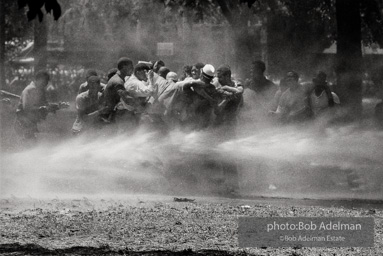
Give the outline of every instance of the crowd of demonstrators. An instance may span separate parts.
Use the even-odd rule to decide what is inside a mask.
[[[228,133],[233,133],[237,124],[238,114],[241,108],[251,108],[260,115],[283,123],[298,122],[318,117],[325,109],[332,108],[340,99],[332,92],[327,82],[327,75],[323,72],[319,72],[312,80],[312,86],[303,86],[299,81],[299,73],[290,70],[280,81],[278,86],[264,76],[266,68],[265,63],[261,61],[252,61],[251,76],[244,85],[232,78],[232,71],[229,65],[220,65],[217,70],[210,64],[199,63],[184,66],[181,78],[175,72],[170,70],[162,60],[149,62],[141,61],[136,64],[128,57],[119,58],[116,68],[110,69],[107,73],[106,84],[101,83],[101,75],[94,70],[90,69],[85,72],[86,81],[79,86],[77,92],[76,107],[79,112],[72,130],[77,134],[81,131],[87,115],[96,116],[98,123],[111,124],[120,133],[134,130],[142,125],[149,125],[167,130],[176,128],[184,130],[197,130],[220,127],[224,126]],[[90,83],[97,89],[97,93],[89,93]],[[95,76],[99,78],[98,85],[94,85]],[[97,112],[92,111],[97,104]],[[253,96],[246,98],[246,93]],[[253,105],[246,105],[250,101]]]
[[[198,63],[184,67],[182,77],[178,79],[178,74],[166,67],[164,61],[142,62],[135,64],[130,58],[123,57],[118,60],[117,67],[109,70],[106,78],[99,72],[90,68],[80,77],[85,77],[86,81],[76,80],[77,84],[72,81],[70,88],[76,93],[75,100],[77,115],[72,127],[72,133],[78,135],[95,128],[101,130],[105,127],[117,133],[127,133],[136,131],[140,127],[149,127],[165,133],[172,129],[180,129],[186,131],[213,129],[222,130],[226,139],[234,138],[236,130],[238,115],[243,108],[253,107],[255,111],[267,118],[277,120],[283,123],[300,122],[317,117],[326,109],[330,108],[339,103],[339,99],[330,89],[327,83],[325,73],[319,72],[313,79],[312,87],[308,90],[299,83],[299,74],[291,70],[280,80],[279,87],[264,76],[265,64],[260,61],[253,61],[252,66],[251,78],[243,85],[232,77],[232,71],[229,65],[223,64],[216,68],[209,64]],[[22,92],[18,110],[17,120],[25,139],[36,139],[37,124],[46,117],[47,113],[57,110],[59,105],[47,103],[58,99],[53,97],[48,98],[49,93],[48,86],[50,79],[53,79],[52,73],[45,71],[36,72],[35,78]],[[238,190],[238,174],[236,164],[222,160],[222,167],[229,183],[229,190],[234,191]],[[257,104],[246,105],[246,101],[253,101]],[[248,93],[254,96],[246,99]]]
[[[225,126],[229,133],[235,130],[237,118],[241,108],[253,110],[264,117],[278,120],[283,123],[296,122],[316,117],[325,109],[333,107],[340,99],[333,93],[328,85],[325,73],[319,72],[313,79],[312,86],[309,90],[299,82],[299,74],[293,71],[288,72],[280,81],[278,86],[264,76],[266,65],[261,61],[253,61],[251,68],[251,76],[244,85],[232,78],[232,71],[229,65],[220,65],[217,70],[210,64],[199,63],[184,66],[181,78],[167,67],[163,61],[141,62],[135,65],[131,59],[124,57],[118,60],[117,66],[104,73],[91,69],[86,71],[73,69],[48,69],[44,74],[48,75],[42,83],[41,73],[37,72],[36,81],[32,81],[30,72],[26,69],[17,70],[23,77],[27,77],[28,85],[23,92],[21,105],[28,109],[24,102],[31,98],[35,106],[45,106],[46,99],[52,103],[63,99],[57,95],[61,93],[56,87],[63,87],[69,95],[74,94],[78,115],[72,127],[73,133],[78,134],[83,130],[84,125],[93,119],[92,124],[116,124],[118,132],[130,131],[134,130],[142,124],[169,129],[199,130],[208,128]],[[39,92],[36,96],[29,96],[32,87]],[[45,88],[39,91],[34,87]],[[10,87],[16,82],[12,81]]]
[[[84,127],[108,125],[116,128],[119,133],[134,130],[142,125],[148,125],[166,130],[176,128],[186,130],[199,130],[209,128],[215,128],[224,126],[228,133],[234,133],[240,109],[251,109],[256,113],[266,118],[277,120],[283,123],[298,122],[316,117],[326,109],[333,107],[340,100],[329,88],[325,72],[320,72],[312,79],[312,85],[310,89],[299,83],[299,74],[293,71],[288,72],[280,81],[278,86],[264,76],[266,68],[265,63],[261,61],[253,61],[251,67],[251,76],[243,85],[232,77],[232,71],[229,65],[220,65],[217,70],[210,64],[199,63],[184,66],[181,78],[167,67],[163,61],[140,62],[135,65],[131,59],[124,57],[118,60],[117,67],[112,69],[105,73],[90,69],[85,72],[81,70],[48,69],[42,79],[40,71],[34,82],[30,77],[31,73],[21,68],[21,74],[28,74],[29,84],[23,91],[21,106],[25,109],[29,108],[28,102],[30,97],[35,107],[45,106],[46,101],[54,102],[63,99],[57,95],[61,92],[56,87],[65,87],[75,100],[78,114],[72,128],[74,135],[84,131]],[[40,93],[29,93],[36,90]]]
[[[293,71],[289,71],[286,75],[280,82],[278,91],[275,94],[270,111],[270,114],[283,123],[289,123],[300,122],[313,119],[321,116],[336,105],[340,104],[339,98],[330,88],[327,81],[327,76],[324,72],[320,71],[316,74],[312,80],[312,83],[307,83],[303,85],[299,83],[299,74]]]

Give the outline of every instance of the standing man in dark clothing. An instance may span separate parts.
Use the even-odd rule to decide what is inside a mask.
[[[247,81],[247,91],[244,96],[245,98],[245,102],[255,103],[255,107],[256,111],[262,115],[267,115],[273,101],[274,96],[278,89],[276,85],[265,77],[264,73],[266,69],[265,63],[261,61],[256,61],[252,62],[251,77],[250,81]]]
[[[215,111],[216,117],[214,125],[222,129],[224,136],[219,136],[223,141],[230,140],[235,138],[235,130],[237,122],[237,117],[239,106],[242,101],[243,87],[238,83],[232,80],[230,67],[226,65],[222,65],[217,70],[217,81],[214,82],[218,92],[223,95],[223,99],[219,104]],[[239,194],[239,182],[238,167],[234,159],[229,159],[226,157],[221,157],[221,163],[223,171],[224,185],[223,190],[226,195],[235,196]]]
[[[251,76],[251,80],[249,86],[249,88],[253,90],[258,93],[263,93],[271,89],[276,91],[275,85],[272,81],[267,79],[264,74],[264,73],[266,69],[265,63],[262,61],[255,61],[252,63]],[[271,95],[274,96],[274,95],[275,94]]]
[[[115,121],[116,110],[116,106],[120,101],[120,97],[129,97],[127,92],[124,86],[125,81],[125,77],[131,75],[133,71],[133,63],[131,59],[124,57],[119,59],[117,66],[118,70],[114,76],[109,80],[104,90],[103,95],[104,104],[105,106],[101,114],[111,122]]]

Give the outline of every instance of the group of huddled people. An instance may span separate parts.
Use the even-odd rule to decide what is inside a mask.
[[[133,131],[142,126],[150,127],[163,131],[176,128],[188,131],[222,127],[229,133],[235,130],[239,110],[249,101],[255,102],[256,110],[268,117],[284,123],[299,122],[310,119],[320,114],[323,110],[330,108],[339,103],[339,99],[331,90],[327,83],[325,72],[320,72],[315,76],[311,87],[303,86],[299,83],[299,74],[293,71],[287,73],[277,86],[265,77],[265,62],[255,60],[252,64],[252,77],[243,83],[233,79],[230,66],[222,65],[215,69],[212,65],[199,63],[191,66],[185,66],[181,77],[166,67],[164,61],[145,62],[141,61],[135,65],[131,59],[124,57],[118,60],[117,67],[108,71],[106,84],[102,80],[95,70],[90,69],[86,71],[86,81],[78,87],[78,92],[75,102],[77,116],[72,127],[72,133],[77,135],[95,128],[114,127],[118,133]],[[24,139],[36,138],[37,124],[46,117],[49,112],[53,112],[66,105],[47,103],[47,88],[50,77],[48,71],[40,71],[35,74],[35,78],[22,92],[17,112],[18,123],[22,130]]]
[[[186,68],[182,78],[178,80],[178,75],[168,69],[162,61],[150,62],[141,62],[135,65],[129,58],[122,58],[118,61],[117,70],[111,70],[108,74],[108,83],[103,85],[94,71],[88,70],[86,83],[80,86],[79,94],[76,98],[76,107],[78,111],[78,116],[72,128],[73,133],[80,133],[85,127],[110,124],[116,124],[118,132],[133,130],[141,125],[146,125],[164,130],[176,128],[191,130],[198,130],[227,123],[235,123],[235,114],[242,100],[243,86],[232,80],[230,67],[225,65],[221,66],[217,70],[211,65],[198,63],[190,68]]]
[[[254,108],[257,114],[283,123],[302,122],[314,118],[323,112],[339,103],[339,99],[331,90],[326,80],[326,73],[320,72],[314,77],[312,86],[304,86],[299,83],[299,74],[293,71],[288,72],[280,82],[279,87],[265,77],[265,63],[261,61],[253,61],[251,78],[243,83],[234,79],[230,66],[222,65],[215,69],[213,65],[200,63],[190,66],[185,66],[181,77],[166,67],[164,61],[145,62],[141,61],[135,65],[131,59],[124,57],[118,60],[117,67],[108,71],[106,84],[95,70],[90,69],[86,71],[86,81],[79,85],[75,103],[77,115],[71,129],[73,135],[79,135],[85,132],[105,129],[121,134],[133,132],[139,128],[144,127],[162,132],[166,132],[172,129],[180,129],[184,131],[191,131],[209,129],[223,129],[226,138],[235,136],[235,130],[241,109]],[[45,119],[47,115],[69,105],[61,103],[49,103],[47,92],[50,76],[47,71],[37,71],[34,79],[21,93],[17,111],[16,123],[22,131],[22,135],[25,140],[34,141],[38,132],[37,126],[39,122]],[[228,192],[238,191],[239,187],[237,165],[233,162],[220,159],[220,165],[226,178]],[[252,107],[248,103],[255,103]]]

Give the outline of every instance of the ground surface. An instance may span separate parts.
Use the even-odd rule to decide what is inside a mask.
[[[342,139],[346,142],[335,148],[336,152],[345,153],[339,157],[329,158],[327,151],[334,148],[326,144],[312,152],[318,161],[331,164],[323,168],[313,161],[300,168],[295,164],[299,159],[287,157],[287,160],[298,160],[289,165],[282,163],[283,171],[272,177],[273,184],[266,183],[250,172],[243,174],[243,186],[247,195],[261,195],[260,191],[254,191],[254,181],[248,178],[254,176],[267,186],[262,192],[267,191],[267,195],[290,195],[296,191],[300,192],[299,196],[312,198],[308,191],[323,198],[339,197],[356,198],[361,200],[335,201],[322,201],[260,198],[255,200],[192,197],[195,202],[174,202],[173,197],[167,196],[137,195],[85,197],[98,190],[100,182],[110,190],[120,192],[118,184],[126,187],[124,176],[117,171],[110,173],[106,176],[98,175],[105,170],[98,160],[91,167],[98,167],[75,174],[77,169],[68,168],[69,172],[65,170],[65,163],[73,163],[76,158],[69,154],[65,154],[69,147],[56,146],[46,150],[25,151],[22,156],[36,156],[37,161],[20,164],[19,169],[31,175],[20,183],[23,187],[37,175],[47,176],[49,187],[44,187],[42,191],[49,195],[62,191],[83,194],[76,196],[39,199],[33,198],[18,198],[10,196],[0,199],[0,255],[166,255],[325,255],[383,255],[383,201],[363,201],[367,198],[381,198],[382,189],[380,143],[383,133],[379,132],[351,133],[341,131],[335,133],[334,137]],[[373,216],[375,220],[375,248],[238,248],[237,220],[238,216],[282,217],[305,216],[309,217],[322,216]],[[54,115],[50,115],[40,128],[42,141],[70,138],[70,128],[75,118],[73,110],[63,110]],[[298,138],[290,143],[282,143],[282,153],[280,140],[273,144],[254,136],[254,149],[238,148],[236,144],[229,144],[228,147],[237,149],[240,154],[248,151],[259,154],[292,156],[284,153],[291,151],[293,145],[302,146],[300,154],[306,153],[305,145],[311,145],[306,137]],[[17,149],[17,144],[13,139],[14,131],[3,127],[13,125],[14,116],[6,118],[11,122],[1,122],[2,149],[11,150]],[[84,186],[81,178],[98,180],[88,191],[77,190],[75,185]],[[249,154],[247,161],[256,169],[264,169],[265,163]],[[348,167],[358,168],[357,173],[365,179],[360,184],[348,179],[353,173]],[[0,185],[13,186],[10,182],[25,174],[19,170],[9,179],[2,178]],[[42,164],[50,169],[42,174],[32,168]],[[69,148],[78,154],[82,145],[72,144],[77,147]],[[50,161],[42,161],[44,154],[51,156]],[[136,163],[141,167],[148,162]],[[360,141],[358,137],[363,137],[367,142]],[[170,190],[165,191],[178,192],[177,188]],[[356,153],[348,149],[357,149]],[[277,170],[282,168],[273,165]],[[278,150],[274,151],[274,144]],[[193,187],[192,191],[199,191]]]
[[[258,255],[383,255],[383,212],[380,204],[364,204],[354,208],[350,202],[343,207],[339,201],[336,207],[331,207],[332,203],[328,201],[326,207],[314,206],[312,204],[323,204],[314,201],[274,200],[260,198],[255,200],[193,197],[194,202],[176,202],[169,196],[132,195],[128,196],[91,198],[80,197],[47,199],[21,198],[12,197],[0,199],[0,255],[140,255]],[[345,216],[373,216],[375,220],[375,248],[238,248],[237,220],[238,216],[282,217],[305,216],[309,217],[320,216],[338,217]]]

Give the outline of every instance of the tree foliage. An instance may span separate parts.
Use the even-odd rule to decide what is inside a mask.
[[[303,45],[316,45],[327,46],[328,42],[336,40],[335,15],[335,0],[308,0],[304,1],[292,0],[236,0],[232,1],[226,0],[157,0],[164,5],[166,13],[177,14],[182,14],[186,11],[190,12],[194,22],[201,22],[220,23],[224,19],[230,24],[246,26],[245,22],[240,21],[246,11],[243,7],[247,6],[253,14],[262,15],[269,13],[276,15],[287,25],[287,30],[283,30],[286,41],[297,43],[291,47],[293,51],[301,50]],[[77,5],[80,10],[81,15],[88,16],[88,20],[94,20],[100,13],[104,20],[109,20],[110,25],[103,29],[114,31],[120,29],[120,21],[128,18],[137,20],[143,13],[143,2],[148,6],[154,1],[124,1],[120,0],[104,1],[98,1],[80,0]],[[365,44],[378,43],[383,44],[383,23],[382,18],[383,2],[379,0],[365,0],[361,2],[362,24],[362,39]],[[52,13],[56,21],[61,15],[61,7],[57,0],[18,0],[19,10],[28,7],[27,15],[28,20],[43,19],[42,6],[47,13]],[[15,29],[21,29],[20,22],[13,22]],[[13,1],[6,1],[9,6]]]
[[[17,2],[10,0],[4,0],[3,5],[4,3],[5,14],[4,19],[5,21],[4,25],[5,39],[4,43],[5,51],[5,60],[9,60],[12,59],[19,54],[22,48],[26,46],[27,42],[33,37],[33,24],[27,20],[26,15],[26,10],[24,9],[19,10]]]
[[[45,11],[48,13],[52,13],[55,20],[58,20],[61,15],[61,7],[57,0],[18,0],[18,4],[20,9],[21,9],[27,6],[28,8],[27,16],[30,21],[36,18],[36,15],[41,22],[43,18],[43,13],[41,10],[43,6],[45,7]]]
[[[34,33],[31,33],[33,26],[33,24],[29,22],[25,16],[27,11],[24,9],[18,9],[17,2],[10,0],[4,0],[5,14],[5,40],[8,41],[16,39],[31,37]]]

